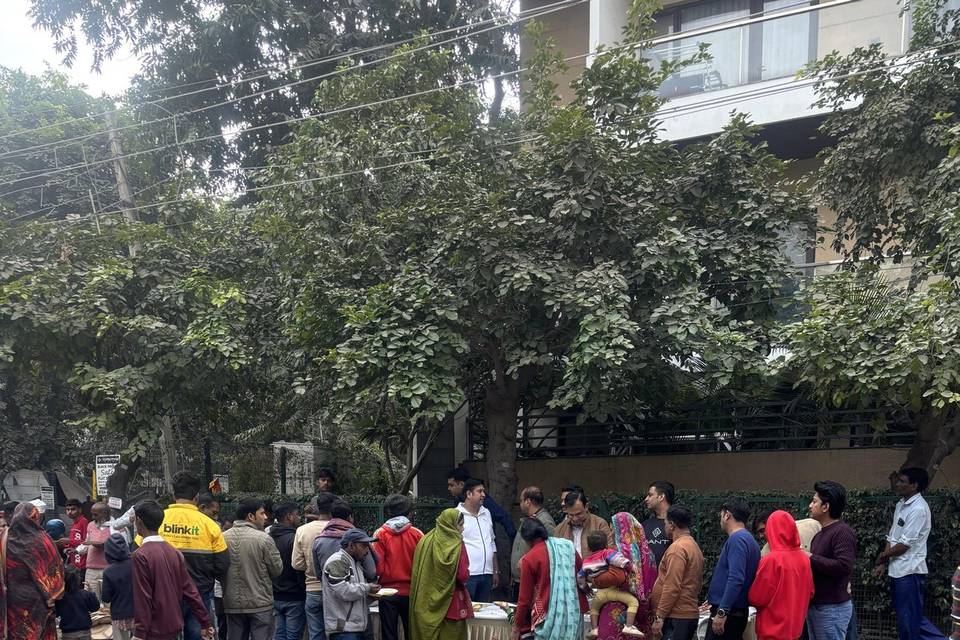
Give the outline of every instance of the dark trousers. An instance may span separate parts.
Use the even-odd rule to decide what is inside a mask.
[[[217,633],[219,640],[227,640],[227,618],[224,610],[223,599],[222,597],[218,598],[214,597],[214,607],[217,624]]]
[[[492,586],[493,574],[482,574],[480,575],[471,575],[466,583],[466,587],[472,602],[491,602],[492,598]]]
[[[512,584],[511,601],[509,602],[516,604],[519,599],[520,586],[519,582],[513,582]]]
[[[691,640],[695,637],[699,621],[698,619],[680,619],[666,618],[664,621],[661,640]]]
[[[710,610],[711,620],[708,624],[706,636],[706,640],[742,640],[742,636],[747,626],[748,618],[748,609],[733,609],[728,612],[723,635],[718,635],[713,632],[712,620],[718,607],[716,605],[712,605]]]
[[[271,609],[267,611],[255,613],[227,613],[228,621],[228,640],[273,640],[275,632],[275,626],[274,611]]]
[[[891,592],[893,604],[897,619],[897,628],[900,640],[944,640],[944,635],[938,629],[923,616],[923,607],[924,575],[918,574],[913,574],[899,578],[891,578]]]
[[[858,622],[855,607],[852,612],[846,635],[845,640],[859,640],[859,633]]]
[[[382,640],[399,640],[399,630],[398,621],[402,623],[404,632],[404,638],[410,640],[410,631],[409,596],[399,596],[379,597],[379,612]]]
[[[194,615],[192,610],[184,600],[181,604],[184,623],[182,635],[184,640],[201,640],[201,629],[199,620]],[[213,591],[203,593],[199,593],[212,623],[216,624],[215,619],[214,602]]]

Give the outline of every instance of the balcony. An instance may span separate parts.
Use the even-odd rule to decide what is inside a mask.
[[[815,99],[812,82],[796,79],[797,72],[810,62],[836,50],[846,54],[858,47],[879,43],[887,54],[894,57],[904,51],[909,30],[908,17],[902,16],[898,0],[860,0],[829,7],[829,0],[819,2],[822,8],[812,9],[817,0],[704,0],[697,2],[665,2],[667,6],[657,17],[658,36],[671,39],[642,53],[654,62],[690,58],[704,43],[712,59],[687,67],[665,81],[660,94],[669,100],[661,112],[664,137],[671,140],[689,139],[717,133],[726,123],[732,110],[748,113],[754,122],[766,125],[817,116],[824,113],[811,106]],[[623,0],[592,0],[591,23],[591,48],[619,41],[625,15],[620,9]],[[682,33],[713,28],[717,29],[684,39]]]

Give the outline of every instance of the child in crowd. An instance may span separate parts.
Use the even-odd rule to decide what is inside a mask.
[[[92,624],[91,613],[99,610],[100,604],[95,594],[84,589],[83,580],[79,571],[73,567],[66,567],[64,579],[65,592],[62,598],[56,601],[55,607],[63,640],[90,640]]]
[[[596,638],[598,634],[598,624],[600,612],[604,604],[614,601],[622,603],[627,607],[626,624],[622,630],[623,634],[641,637],[646,635],[635,626],[635,618],[639,609],[639,602],[637,598],[620,587],[626,583],[626,575],[634,570],[631,562],[618,551],[606,548],[607,536],[603,531],[593,531],[587,537],[588,548],[593,553],[583,561],[582,568],[578,574],[578,583],[583,590],[595,586],[599,588],[590,605],[591,629],[586,638]]]
[[[110,565],[104,570],[101,595],[102,601],[109,604],[112,624],[112,640],[131,640],[134,622],[132,570],[129,548],[124,536],[119,533],[113,533],[105,544],[105,554]]]

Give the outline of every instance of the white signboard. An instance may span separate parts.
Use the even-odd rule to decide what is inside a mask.
[[[99,496],[104,496],[108,494],[107,483],[110,476],[114,473],[116,465],[120,463],[120,455],[116,454],[100,455],[96,456],[96,462],[95,466],[96,470],[97,492]]]
[[[115,509],[119,510],[122,509],[122,500],[117,497],[108,497],[108,505],[111,509]]]
[[[43,486],[39,488],[41,493],[40,499],[46,504],[48,510],[54,510],[56,506],[55,501],[55,492],[53,487],[47,486]]]

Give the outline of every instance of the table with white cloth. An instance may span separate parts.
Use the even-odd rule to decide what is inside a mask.
[[[512,626],[508,621],[507,613],[497,605],[490,603],[476,603],[481,605],[479,611],[474,610],[474,617],[466,621],[466,640],[511,640]],[[378,607],[375,603],[370,609],[373,631],[375,640],[381,640],[379,613]],[[584,636],[590,629],[589,615],[584,615]],[[401,626],[400,630],[401,636],[403,631]]]

